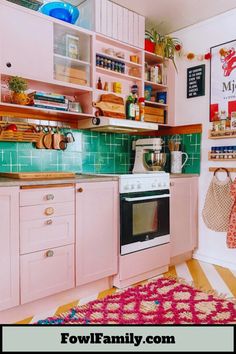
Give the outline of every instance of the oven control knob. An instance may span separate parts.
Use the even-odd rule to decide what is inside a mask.
[[[134,190],[135,188],[135,186],[133,185],[131,185],[131,189]]]
[[[142,185],[139,183],[138,185],[137,183],[137,188],[140,189],[141,189]]]
[[[129,185],[128,184],[124,186],[125,191],[126,190],[129,190]]]
[[[162,185],[160,181],[158,184],[158,187],[162,187]]]
[[[156,183],[153,183],[152,186],[154,188],[158,187],[157,186]]]

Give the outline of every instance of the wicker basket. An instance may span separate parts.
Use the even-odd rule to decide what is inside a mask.
[[[37,11],[39,8],[43,3],[43,1],[31,0],[8,0],[11,2],[28,8],[33,10]]]

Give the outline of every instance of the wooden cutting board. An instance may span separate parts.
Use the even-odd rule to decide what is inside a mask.
[[[56,179],[71,178],[75,178],[75,173],[69,172],[22,172],[10,173],[6,173],[0,172],[0,177],[10,178],[17,179],[28,180],[47,179]]]

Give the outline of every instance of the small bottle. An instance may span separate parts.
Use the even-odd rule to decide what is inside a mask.
[[[216,159],[219,159],[220,157],[220,148],[219,147],[215,147]]]
[[[100,66],[100,56],[98,55],[96,55],[96,66]]]
[[[144,122],[145,118],[145,99],[144,97],[140,97],[138,101],[139,103],[140,119],[140,121]]]
[[[216,158],[216,154],[215,156],[216,152],[216,148],[214,147],[212,147],[211,150],[211,159],[215,159]]]
[[[98,90],[102,90],[102,82],[100,76],[97,83],[97,88]]]
[[[109,91],[109,89],[108,82],[105,82],[103,90],[105,91]]]
[[[136,98],[134,99],[135,111],[135,121],[139,121],[140,119],[140,108],[138,103],[138,99]]]
[[[232,159],[233,157],[233,146],[229,146],[228,149],[228,155],[229,153],[228,158],[228,159]]]
[[[236,146],[233,146],[233,158],[236,159]]]
[[[130,120],[134,120],[135,118],[135,109],[134,100],[132,96],[133,95],[129,95],[126,102],[126,119]]]

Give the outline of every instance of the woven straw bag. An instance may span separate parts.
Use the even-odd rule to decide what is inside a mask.
[[[230,192],[230,188],[232,183],[232,181],[227,170],[227,178],[223,181],[218,180],[215,173],[208,190],[206,197],[205,203],[202,214],[203,219],[205,223],[208,228],[214,231],[221,232],[227,232],[228,230],[230,215],[232,207],[232,200]]]

